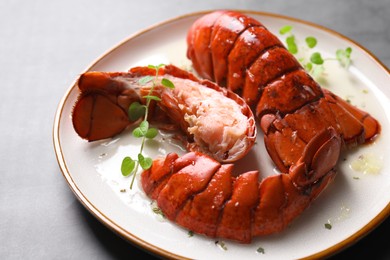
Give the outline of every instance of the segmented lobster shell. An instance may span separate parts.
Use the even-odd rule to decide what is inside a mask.
[[[174,153],[168,154],[166,158],[156,159],[150,169],[143,172],[141,176],[141,183],[145,192],[151,199],[155,200],[166,218],[196,233],[208,236],[234,240],[243,243],[250,243],[253,237],[267,235],[281,231],[289,225],[319,194],[333,179],[336,173],[333,168],[311,185],[304,188],[298,188],[294,182],[294,176],[290,174],[283,174],[270,176],[259,182],[259,171],[251,171],[243,173],[236,177],[232,175],[233,164],[221,164],[205,154],[191,152],[180,157]]]

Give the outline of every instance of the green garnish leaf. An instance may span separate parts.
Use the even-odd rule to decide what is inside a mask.
[[[312,69],[313,67],[313,66],[311,62],[309,62],[305,64],[304,67],[309,73]]]
[[[319,52],[315,52],[311,55],[310,60],[311,62],[315,64],[320,65],[324,63],[324,61],[320,53]]]
[[[160,217],[165,217],[165,216],[162,210],[158,207],[153,207],[152,210],[155,214],[162,216]]]
[[[175,88],[174,87],[174,85],[169,79],[163,78],[161,82],[163,86],[167,87],[171,89]]]
[[[143,137],[144,135],[139,127],[138,127],[134,129],[132,133],[134,137],[139,138]]]
[[[138,155],[138,160],[141,167],[145,170],[149,169],[152,165],[153,164],[153,160],[149,157],[144,157],[140,152]]]
[[[315,37],[309,36],[308,38],[307,36],[305,40],[307,45],[309,48],[314,48],[317,44],[317,39]]]
[[[153,95],[147,95],[143,96],[143,98],[157,101],[161,101],[161,98],[158,97]]]
[[[339,61],[340,65],[346,68],[350,65],[351,61],[351,57],[352,49],[351,47],[347,47],[345,50],[341,49],[338,49],[336,52],[336,59]]]
[[[121,171],[123,176],[130,176],[133,172],[134,174],[134,169],[136,165],[136,161],[135,161],[129,157],[125,157],[122,161],[121,167]]]
[[[260,247],[258,247],[256,251],[259,253],[264,254],[265,254],[265,252],[264,248]]]
[[[142,121],[139,126],[140,130],[142,131],[143,135],[145,135],[149,128],[149,124],[148,121]]]
[[[162,64],[156,65],[158,66],[154,65],[148,65],[148,68],[153,69],[157,71],[162,67],[166,66],[165,65],[165,64],[160,63]]]
[[[149,75],[144,77],[143,77],[137,82],[141,85],[145,85],[149,82],[153,80],[154,77]]]
[[[286,40],[287,48],[289,52],[293,54],[297,54],[298,52],[298,48],[295,41],[295,37],[296,36],[292,35],[286,38]]]
[[[159,69],[160,69],[160,68],[165,66],[165,64],[161,63],[155,68]]]
[[[279,31],[280,34],[283,35],[291,31],[293,27],[289,25],[285,25],[287,26],[283,26]]]
[[[190,237],[194,236],[194,232],[190,230],[188,232],[188,237]]]
[[[146,138],[151,139],[155,138],[157,136],[158,132],[159,131],[155,128],[149,128],[146,133],[145,136]]]
[[[135,121],[144,116],[146,111],[146,107],[138,102],[133,102],[130,106],[128,110],[128,116],[131,121]]]
[[[144,137],[146,134],[149,128],[149,124],[148,121],[142,121],[138,127],[133,130],[133,136],[137,138]]]
[[[129,107],[128,112],[128,116],[131,121],[135,121],[143,117],[143,119],[139,125],[132,132],[133,136],[138,138],[142,138],[141,143],[140,149],[138,155],[138,161],[134,160],[129,157],[125,157],[122,162],[121,169],[123,175],[128,176],[132,174],[132,180],[130,186],[131,190],[135,180],[139,165],[145,170],[149,169],[152,166],[153,162],[152,158],[146,157],[142,154],[144,147],[146,139],[152,139],[157,136],[158,132],[157,128],[149,128],[148,115],[149,111],[149,107],[152,100],[161,101],[160,97],[153,95],[154,88],[159,84],[169,88],[174,88],[173,83],[169,80],[165,78],[162,79],[161,82],[157,82],[159,79],[159,69],[166,64],[160,64],[156,66],[154,65],[148,65],[148,68],[155,70],[155,76],[146,76],[140,79],[139,82],[140,84],[144,85],[151,82],[151,86],[149,90],[147,95],[143,96],[146,100],[146,104],[144,106],[138,102],[133,102]]]
[[[325,223],[324,225],[326,229],[330,229],[328,230],[332,229],[332,225],[329,223]]]

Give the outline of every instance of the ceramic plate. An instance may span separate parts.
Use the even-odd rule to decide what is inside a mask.
[[[364,109],[379,120],[382,126],[382,134],[373,144],[348,151],[343,154],[338,165],[339,172],[335,180],[311,206],[282,233],[275,235],[257,238],[248,246],[229,241],[224,241],[225,249],[215,240],[198,235],[189,236],[188,231],[162,218],[153,211],[154,205],[145,195],[140,186],[138,177],[133,190],[129,190],[130,178],[121,177],[120,168],[121,161],[124,156],[137,154],[139,144],[139,140],[131,137],[131,128],[111,139],[89,143],[79,138],[73,129],[71,121],[71,112],[79,91],[73,84],[65,94],[59,105],[54,124],[53,139],[59,165],[68,184],[81,203],[97,218],[116,233],[147,250],[162,256],[171,258],[220,259],[258,259],[260,254],[262,259],[283,259],[327,256],[353,243],[370,231],[390,214],[390,166],[383,161],[390,156],[390,137],[389,133],[390,111],[390,78],[388,70],[377,59],[361,46],[337,33],[319,26],[287,17],[267,13],[247,12],[260,21],[277,35],[280,28],[285,25],[293,25],[295,37],[303,44],[305,36],[314,36],[319,40],[315,51],[320,51],[324,57],[334,57],[336,49],[349,47],[353,49],[351,66],[347,69],[340,67],[337,61],[330,60],[325,63],[325,75],[320,81],[323,87],[327,88],[359,107]],[[191,64],[186,57],[186,33],[192,23],[204,13],[196,13],[179,17],[156,25],[130,37],[97,59],[87,70],[104,71],[125,71],[134,66],[151,64],[170,63],[189,69]],[[257,143],[248,156],[238,163],[238,170],[260,169],[262,176],[274,174],[273,166],[265,151],[261,134],[259,134]],[[166,133],[161,132],[157,138],[147,143],[145,153],[154,158],[172,151],[183,154],[185,150]],[[368,158],[369,164],[378,168],[372,172],[363,172],[352,169],[352,165],[361,157]],[[331,225],[331,229],[325,228],[326,223]],[[263,253],[256,250],[260,248],[264,249]]]

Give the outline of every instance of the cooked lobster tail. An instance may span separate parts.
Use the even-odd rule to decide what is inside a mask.
[[[168,219],[194,232],[211,237],[219,237],[234,240],[243,243],[250,243],[253,237],[278,232],[282,230],[306,208],[333,179],[335,175],[334,165],[336,165],[341,145],[341,139],[334,130],[330,129],[319,134],[307,147],[296,167],[291,167],[288,173],[268,177],[259,182],[259,171],[252,171],[241,174],[237,177],[232,176],[233,164],[222,165],[213,159],[203,154],[192,152],[180,157],[176,154],[170,154],[165,158],[155,160],[151,169],[143,172],[141,176],[141,182],[144,190],[148,196],[157,201],[159,207]],[[325,165],[322,163],[325,159],[329,163]]]

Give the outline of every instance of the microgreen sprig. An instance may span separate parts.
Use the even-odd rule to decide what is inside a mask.
[[[164,78],[159,82],[158,81],[159,69],[165,66],[163,63],[157,66],[153,65],[150,65],[147,67],[155,70],[155,76],[147,76],[143,77],[139,80],[139,84],[144,85],[148,84],[149,82],[153,83],[147,95],[143,96],[144,99],[146,99],[146,104],[142,104],[138,102],[135,102],[131,104],[128,110],[128,116],[131,121],[135,121],[141,119],[143,116],[143,119],[138,126],[132,131],[132,135],[137,138],[141,138],[141,144],[139,152],[136,159],[131,158],[130,156],[126,156],[122,161],[121,168],[122,175],[127,177],[129,176],[133,176],[130,186],[130,189],[132,189],[136,174],[140,165],[143,170],[149,169],[152,165],[153,161],[152,158],[143,155],[143,150],[145,145],[146,139],[152,139],[156,137],[159,131],[155,128],[151,127],[148,121],[148,115],[150,103],[153,100],[157,102],[161,100],[157,95],[153,95],[154,88],[158,85],[162,84],[161,85],[168,88],[174,88],[174,84],[168,79]]]
[[[304,57],[297,58],[302,65],[312,76],[317,77],[323,73],[324,69],[323,65],[325,61],[330,60],[337,60],[342,67],[346,68],[350,65],[351,61],[351,56],[352,48],[348,47],[345,49],[338,49],[336,52],[335,58],[323,58],[321,52],[312,52],[308,60]],[[292,32],[293,28],[291,25],[287,25],[280,28],[279,33],[287,36],[285,40],[288,51],[292,54],[296,56],[299,52],[299,46],[297,42],[296,36]],[[309,36],[305,38],[306,46],[300,46],[302,50],[312,49],[317,46],[318,41],[314,36]]]
[[[348,67],[350,65],[351,61],[351,55],[352,49],[351,47],[347,47],[345,50],[341,49],[338,49],[336,52],[336,58],[340,63],[343,67]]]

